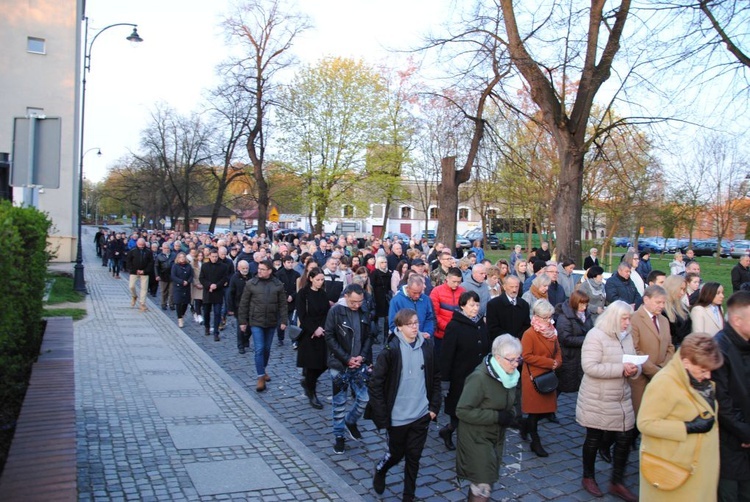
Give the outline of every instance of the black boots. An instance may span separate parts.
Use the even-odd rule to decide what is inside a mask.
[[[309,388],[307,384],[304,378],[299,381],[304,391],[305,395],[308,399],[311,406],[316,409],[323,409],[323,405],[318,398],[315,390]]]
[[[527,420],[528,430],[531,437],[531,443],[530,447],[533,452],[540,457],[548,457],[548,453],[544,449],[541,443],[540,438],[538,432],[538,426],[539,416],[535,414],[530,414]]]
[[[456,449],[456,448],[452,440],[452,434],[456,428],[451,424],[449,424],[439,430],[439,435],[443,440],[446,448],[451,451]]]

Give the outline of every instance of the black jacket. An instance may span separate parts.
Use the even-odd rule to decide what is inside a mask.
[[[629,304],[635,304],[635,311],[639,308],[642,302],[642,298],[635,285],[631,279],[625,279],[616,272],[607,281],[605,287],[607,306],[617,300],[621,300]],[[631,274],[636,272],[632,270]]]
[[[154,264],[152,251],[144,247],[143,249],[136,247],[129,251],[126,258],[126,269],[131,274],[137,274],[137,271],[142,271],[144,275],[148,275],[153,268]]]
[[[161,252],[156,256],[155,263],[155,272],[157,277],[159,277],[161,282],[171,282],[171,274],[172,266],[176,257],[176,253],[170,251],[168,255]]]
[[[369,397],[368,411],[367,415],[371,418],[378,429],[389,428],[391,423],[391,415],[399,387],[402,368],[400,341],[396,334],[391,334],[387,343],[378,355],[372,374],[368,383]],[[432,339],[425,339],[421,347],[424,360],[425,385],[429,404],[428,410],[438,415],[442,399],[439,364],[435,361],[433,343]]]
[[[556,306],[566,301],[567,297],[563,288],[558,282],[553,281],[549,286],[547,294],[549,303]]]
[[[456,407],[462,391],[466,377],[472,373],[490,351],[490,339],[486,324],[482,318],[476,323],[457,310],[453,315],[452,320],[447,324],[444,334],[440,354],[441,375],[444,380],[450,382],[450,389],[445,402],[445,413],[451,416],[455,416]]]
[[[291,296],[292,300],[289,302],[288,309],[290,312],[294,310],[296,302],[297,290],[296,286],[297,280],[301,275],[293,269],[288,270],[282,266],[275,274],[277,279],[283,283],[287,297]]]
[[[389,309],[389,303],[391,288],[391,281],[392,273],[389,269],[384,272],[376,268],[370,275],[370,281],[372,285],[375,305],[375,314],[378,318],[387,317]]]
[[[716,334],[715,338],[724,356],[724,365],[711,373],[715,383],[717,396],[720,440],[720,453],[721,479],[750,481],[750,448],[742,448],[741,443],[750,444],[750,343],[743,338],[727,323],[724,329]]]
[[[558,391],[563,392],[578,392],[584,373],[581,364],[581,347],[589,330],[593,328],[593,322],[590,314],[586,313],[586,321],[582,322],[577,316],[568,302],[557,305],[555,312],[555,321],[562,354],[562,366],[556,371],[559,380]]]
[[[224,299],[224,289],[228,284],[230,277],[226,264],[220,261],[213,263],[210,261],[203,263],[199,276],[199,281],[203,287],[203,302],[210,304],[222,303]],[[217,288],[213,292],[209,291],[211,284],[216,284]]]
[[[519,339],[530,326],[530,305],[519,295],[516,299],[516,305],[512,305],[504,293],[488,302],[487,307],[486,320],[491,344],[498,335],[508,333]]]
[[[369,317],[363,309],[359,309],[360,314],[361,346],[359,353],[352,354],[353,330],[346,324],[348,319],[346,310],[350,307],[340,304],[335,304],[327,314],[325,325],[325,338],[329,353],[328,360],[328,368],[343,372],[348,366],[348,362],[351,357],[362,356],[365,360],[365,364],[369,364],[368,354],[370,354],[374,340],[370,331],[370,322]]]
[[[243,276],[238,270],[232,276],[229,283],[230,293],[228,311],[233,313],[236,315],[245,286],[247,281],[251,279],[250,275]]]

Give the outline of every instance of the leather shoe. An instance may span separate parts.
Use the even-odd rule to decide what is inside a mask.
[[[313,408],[318,409],[318,410],[323,409],[323,405],[320,401],[315,393],[312,393],[312,394],[309,400],[310,404]]]
[[[262,392],[266,390],[266,388],[265,379],[261,376],[260,376],[257,381],[256,390],[258,392]]]
[[[537,456],[542,457],[548,457],[549,455],[543,447],[540,441],[536,440],[532,440],[530,447],[531,451],[535,453]]]
[[[620,484],[610,484],[609,493],[627,502],[638,502],[638,497],[628,490],[624,485]]]
[[[582,486],[587,492],[596,497],[603,497],[603,494],[597,484],[594,478],[586,478],[584,477],[582,481]]]
[[[265,374],[264,377],[265,382],[269,382],[271,381],[271,377],[269,375]]]
[[[245,354],[246,352],[245,347],[243,346],[241,347],[239,347],[239,354]]]
[[[372,484],[374,489],[376,493],[380,495],[384,493],[386,485],[386,474],[378,470],[376,465],[374,470]]]
[[[558,418],[557,418],[555,413],[552,413],[548,415],[548,421],[552,423],[558,424],[560,423]]]
[[[612,461],[611,452],[609,447],[600,447],[598,451],[601,459],[608,463],[612,463]]]
[[[450,426],[446,426],[439,430],[439,435],[444,442],[446,448],[451,451],[455,450],[456,448],[452,440],[452,434],[453,430]]]

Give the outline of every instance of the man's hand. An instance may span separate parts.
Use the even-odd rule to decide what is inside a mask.
[[[246,332],[247,325],[240,325],[240,329],[242,333]]]
[[[325,334],[325,330],[321,327],[318,327],[312,335],[312,337],[320,337],[324,335]]]
[[[286,324],[282,324],[281,323],[280,328],[282,331],[286,330],[287,326]]]
[[[348,367],[354,369],[358,368],[362,365],[363,357],[361,356],[351,357],[348,363]]]
[[[187,281],[183,281],[183,286],[187,286],[188,284],[188,282]]]
[[[430,417],[431,420],[435,420],[436,416],[436,413],[430,411],[429,413]]]
[[[155,279],[157,282],[160,281],[160,277],[157,275]]]
[[[423,338],[427,339],[431,338],[431,335],[429,333],[425,332],[421,332],[421,334],[423,337]]]
[[[212,292],[217,289],[217,285],[215,284],[211,284],[209,288],[209,291]]]
[[[291,295],[289,295],[288,294],[287,303],[291,303],[292,301],[293,300]]]

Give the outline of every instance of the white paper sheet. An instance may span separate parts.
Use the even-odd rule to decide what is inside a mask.
[[[625,363],[631,363],[639,366],[646,362],[648,358],[648,355],[634,355],[624,354],[622,362]]]

